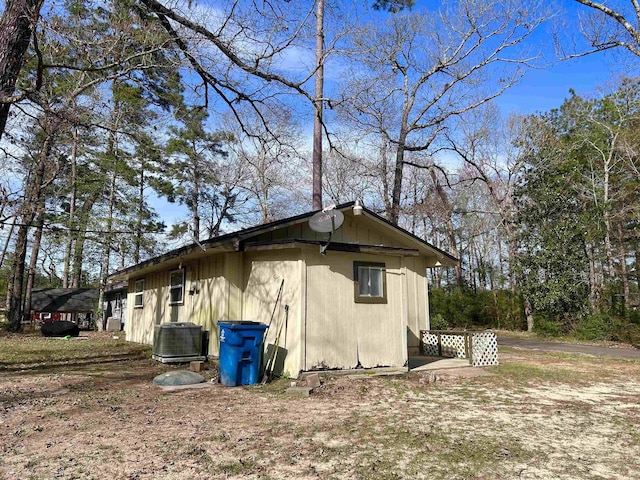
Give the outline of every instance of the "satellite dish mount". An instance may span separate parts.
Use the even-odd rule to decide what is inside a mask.
[[[340,228],[344,221],[344,216],[342,212],[335,209],[335,205],[332,205],[313,215],[309,221],[309,225],[312,230],[321,233],[328,233],[329,235],[327,241],[324,245],[320,245],[320,252],[322,255],[326,255],[326,251],[332,239],[332,237],[336,230]]]

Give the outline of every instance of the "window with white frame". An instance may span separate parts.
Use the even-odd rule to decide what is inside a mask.
[[[134,288],[134,308],[143,308],[144,283],[144,279],[139,279],[135,281]]]
[[[184,299],[185,269],[181,269],[170,272],[170,281],[169,304],[179,304],[183,303]]]
[[[355,285],[354,298],[356,303],[386,303],[386,271],[384,263],[372,262],[354,262],[354,281]]]

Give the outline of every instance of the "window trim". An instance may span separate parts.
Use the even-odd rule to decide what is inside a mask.
[[[134,285],[134,308],[144,308],[144,288],[145,278],[135,280]],[[138,285],[142,285],[139,291],[138,289]],[[138,298],[140,298],[140,302],[138,305]]]
[[[174,270],[169,273],[169,305],[179,305],[184,304],[185,296],[185,287],[186,273],[186,269],[185,268]],[[171,281],[172,277],[175,273],[179,273],[183,276],[180,285],[172,285]],[[181,293],[180,300],[172,301],[172,291],[176,289],[180,289]]]
[[[354,299],[355,303],[380,304],[387,304],[387,291],[386,268],[386,264],[382,262],[375,262],[353,261],[354,283]],[[364,296],[360,295],[359,280],[358,269],[361,267],[376,267],[381,269],[382,275],[382,287],[383,291],[381,297]]]

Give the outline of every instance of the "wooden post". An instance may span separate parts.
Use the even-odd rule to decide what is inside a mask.
[[[442,356],[442,350],[441,337],[441,333],[439,332],[437,333],[438,351],[438,356]]]

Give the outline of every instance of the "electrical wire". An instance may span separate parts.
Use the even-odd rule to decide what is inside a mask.
[[[88,234],[86,233],[101,234],[128,234],[151,233],[157,234],[164,233],[164,230],[158,229],[147,229],[139,231],[131,230],[102,230],[84,229],[64,227],[48,224],[50,225],[45,224],[41,225],[34,223],[22,223],[16,222],[13,226],[20,227],[24,227],[37,228],[41,227],[45,230],[53,232],[66,232],[81,233]],[[4,228],[4,225],[11,225],[11,222],[4,220],[0,222],[0,229]]]

